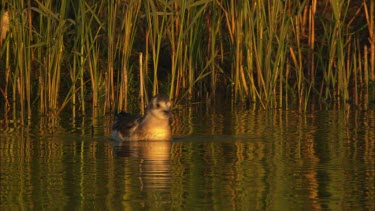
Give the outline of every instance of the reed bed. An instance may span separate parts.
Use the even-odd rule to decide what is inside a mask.
[[[301,110],[307,110],[312,102],[335,103],[339,105],[349,105],[366,109],[374,97],[375,65],[375,16],[374,1],[335,0],[320,2],[316,0],[295,1],[263,0],[245,1],[225,0],[205,0],[193,1],[175,0],[167,1],[163,0],[143,1],[139,0],[81,1],[63,0],[57,3],[50,0],[27,1],[3,0],[1,4],[0,97],[1,110],[6,113],[13,109],[23,118],[30,118],[36,107],[41,114],[57,116],[65,109],[71,109],[74,116],[78,112],[85,115],[88,105],[105,113],[133,109],[135,102],[144,105],[151,96],[159,92],[168,93],[174,101],[214,99],[217,94],[224,94],[232,97],[235,102],[253,103],[263,108],[285,108],[297,104]]]

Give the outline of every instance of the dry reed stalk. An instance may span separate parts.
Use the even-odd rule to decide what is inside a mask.
[[[362,71],[362,67],[361,63],[362,59],[360,46],[359,41],[358,39],[357,42],[357,48],[355,49],[359,49],[357,54],[358,58],[356,60],[356,56],[354,54],[354,66],[358,68],[354,73],[354,80],[353,78],[354,84],[354,88],[353,86],[354,91],[353,96],[355,105],[359,105],[358,88],[358,73],[359,75]]]
[[[118,10],[118,6],[116,1],[109,1],[108,4],[108,21],[107,25],[108,45],[108,54],[107,58],[108,62],[107,69],[107,75],[105,83],[106,83],[106,91],[105,89],[106,95],[104,111],[105,112],[112,111],[115,102],[114,79],[114,71],[116,44],[115,40],[116,34],[116,19]]]
[[[289,103],[288,105],[289,100],[288,93],[289,93],[288,91],[289,87],[289,83],[288,80],[289,82],[290,66],[290,62],[288,58],[287,59],[286,64],[285,79],[285,106],[288,107]]]
[[[369,10],[366,2],[365,0],[363,4],[366,20],[368,28],[370,47],[370,62],[371,80],[374,81],[375,81],[375,36],[375,5],[374,1],[370,1],[370,8]]]
[[[310,62],[309,69],[310,79],[313,86],[315,83],[315,56],[314,58],[315,52],[314,50],[315,46],[315,19],[317,2],[316,0],[312,0],[312,6],[310,6],[309,13],[310,14],[309,17],[309,38],[308,40],[310,48],[309,54],[309,64]]]
[[[21,114],[20,119],[21,117],[21,124],[24,125],[24,112],[25,114],[24,110],[25,106],[24,104],[25,102],[24,98],[25,100],[24,88],[22,83],[23,83],[22,79],[18,78],[17,77],[17,82],[19,93],[20,104]]]
[[[80,92],[81,106],[81,111],[84,116],[85,114],[85,94],[83,85],[84,85],[85,62],[85,60],[86,60],[84,55],[86,54],[85,49],[85,43],[87,31],[89,31],[88,27],[86,27],[86,7],[84,3],[84,1],[80,1],[79,5],[80,9],[80,15],[82,23],[81,25],[80,23],[80,34],[78,35],[80,40],[79,53],[80,51],[79,61],[79,65],[78,69],[79,73],[79,78],[81,90]],[[75,88],[75,80],[73,84],[74,88]],[[75,96],[75,92],[73,92],[74,94]]]
[[[368,66],[368,49],[366,45],[364,48],[364,66],[363,70],[364,74],[364,84],[365,88],[364,99],[364,109],[367,110],[367,108],[369,100],[369,94],[368,79],[368,75],[369,71]]]
[[[344,99],[345,101],[349,100],[349,85],[351,73],[355,67],[354,65],[352,70],[351,65],[353,65],[351,59],[352,61],[353,57],[351,54],[351,43],[348,43],[347,47],[346,62],[344,72],[344,88],[343,86],[344,92]],[[355,55],[355,51],[354,54],[352,55]]]
[[[149,56],[149,44],[150,40],[149,39],[150,31],[148,31],[146,32],[145,41],[145,62],[146,66],[145,64],[144,69],[145,78],[149,78],[148,70]]]
[[[139,71],[140,83],[140,87],[139,91],[140,89],[139,95],[141,102],[141,113],[143,116],[144,112],[145,105],[144,96],[144,84],[143,67],[143,55],[144,54],[140,53],[139,58],[139,65],[140,63]]]
[[[373,35],[371,46],[370,57],[371,55],[370,62],[371,78],[372,81],[375,81],[375,35]]]
[[[244,69],[242,65],[241,64],[240,70],[240,74],[243,88],[246,95],[247,98],[249,94],[249,91],[246,78],[245,79]]]
[[[238,30],[235,30],[234,35],[235,33],[235,47],[236,45],[235,52],[235,65],[234,63],[235,68],[234,73],[234,82],[235,88],[234,86],[235,92],[235,100],[239,100],[238,99],[239,96],[242,100],[241,84],[240,77],[241,72],[240,67],[242,63],[242,54],[241,50],[242,44],[242,40],[238,32]],[[239,28],[237,25],[236,29]]]
[[[364,70],[363,68],[364,76],[364,85],[366,90],[368,90],[365,92],[368,92],[369,79],[369,75],[368,60],[368,49],[366,45],[364,48]]]
[[[98,107],[99,105],[99,85],[100,81],[99,74],[99,69],[98,71],[99,64],[100,52],[98,48],[99,47],[94,47],[91,51],[91,53],[88,58],[88,62],[90,75],[92,91],[92,104],[93,108]]]
[[[374,1],[370,1],[370,15],[369,20],[370,18],[369,25],[369,38],[371,41],[371,56],[370,60],[371,78],[372,81],[375,81],[375,3]]]
[[[5,67],[4,74],[5,72],[5,80],[3,79],[5,81],[4,90],[0,85],[0,90],[2,95],[3,95],[5,103],[4,108],[4,118],[7,118],[7,114],[10,108],[10,105],[8,97],[8,86],[10,69],[9,64],[9,42],[6,42],[5,45],[6,52]],[[1,45],[0,43],[0,47],[4,47]]]
[[[281,71],[280,70],[279,83],[279,107],[282,107],[283,105],[283,76]]]
[[[118,96],[118,101],[117,99],[118,105],[118,110],[123,110],[127,111],[128,107],[128,95],[129,83],[129,79],[128,75],[129,75],[128,71],[127,64],[123,64],[122,70],[121,73],[123,73],[119,76],[120,80],[120,86]]]
[[[74,89],[76,88],[76,84],[77,78],[76,80],[76,75],[77,69],[76,71],[77,65],[77,55],[73,56],[73,65],[72,69],[70,73],[70,77],[72,82],[72,88]],[[76,100],[77,97],[75,92],[73,92],[71,97],[72,101],[72,117],[75,118],[76,116],[77,103]]]

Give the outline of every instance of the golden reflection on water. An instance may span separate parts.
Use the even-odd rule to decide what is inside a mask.
[[[69,209],[73,208],[86,209],[98,208],[105,209],[229,209],[250,210],[259,209],[282,210],[289,209],[334,210],[351,209],[374,210],[375,150],[375,111],[353,111],[349,113],[339,110],[319,111],[301,114],[297,111],[262,111],[231,107],[207,108],[203,106],[183,109],[175,111],[173,119],[173,132],[175,139],[171,142],[113,142],[109,139],[111,119],[99,117],[67,121],[59,119],[42,119],[20,127],[17,121],[1,120],[0,145],[1,166],[0,171],[0,188],[1,210],[18,209]]]

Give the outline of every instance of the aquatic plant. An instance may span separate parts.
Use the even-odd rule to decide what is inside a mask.
[[[315,0],[293,1],[277,1],[191,0],[117,1],[81,1],[63,0],[57,4],[49,0],[27,2],[11,0],[2,2],[1,12],[2,16],[0,61],[0,103],[6,113],[13,108],[20,117],[31,118],[33,105],[43,114],[56,116],[64,109],[71,108],[74,114],[78,111],[85,115],[88,104],[108,114],[116,110],[128,110],[135,101],[145,105],[150,96],[160,92],[168,93],[177,103],[184,99],[214,99],[218,93],[232,96],[235,102],[255,103],[263,108],[287,107],[291,104],[298,104],[301,110],[306,110],[312,101],[344,103],[356,106],[362,105],[365,110],[372,95],[368,88],[375,79],[375,8],[373,1],[354,2],[350,0],[321,2]],[[9,30],[3,34],[3,22],[9,18]]]

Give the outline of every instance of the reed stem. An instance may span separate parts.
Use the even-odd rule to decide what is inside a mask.
[[[41,113],[55,116],[71,103],[74,116],[77,109],[85,115],[91,102],[93,108],[100,108],[106,113],[116,110],[127,110],[138,94],[145,101],[152,95],[162,92],[169,93],[170,98],[179,102],[187,96],[193,100],[213,99],[221,92],[232,93],[234,101],[253,103],[263,108],[289,107],[292,102],[297,102],[302,110],[307,110],[312,99],[324,102],[331,101],[341,103],[355,99],[355,104],[361,104],[361,86],[370,87],[375,79],[375,1],[358,2],[347,0],[332,0],[327,3],[314,0],[294,1],[290,0],[280,1],[274,0],[234,1],[209,0],[191,1],[176,0],[134,1],[91,1],[85,0],[77,2],[65,0],[56,3],[51,0],[39,1],[24,1],[8,0],[2,6],[1,25],[0,77],[5,79],[0,81],[1,103],[16,110],[15,114],[23,118],[31,118],[34,103]]]

